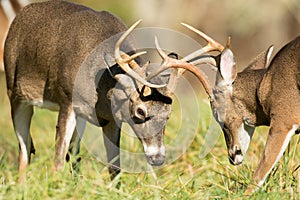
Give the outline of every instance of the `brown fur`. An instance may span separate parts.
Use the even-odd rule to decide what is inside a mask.
[[[123,72],[115,63],[108,65],[105,58],[114,58],[114,48],[121,33],[127,29],[124,23],[117,17],[106,11],[99,12],[83,6],[60,0],[52,0],[45,2],[31,4],[23,9],[16,17],[11,26],[5,45],[5,69],[8,94],[12,108],[12,117],[20,145],[20,173],[24,170],[26,153],[30,160],[31,138],[29,129],[32,113],[28,112],[22,112],[22,109],[30,109],[34,106],[38,106],[59,111],[56,136],[55,169],[63,168],[68,148],[70,153],[77,155],[80,139],[74,127],[74,121],[78,122],[81,118],[94,124],[102,127],[103,131],[106,150],[112,179],[120,170],[120,151],[119,146],[121,122],[126,122],[130,124],[137,136],[142,142],[145,148],[149,145],[156,145],[163,148],[163,135],[164,127],[171,111],[171,101],[166,88],[157,89],[151,88],[152,92],[146,97],[141,92],[142,85]],[[148,162],[152,165],[160,165],[164,162],[165,154],[158,151],[155,155],[145,152]],[[124,52],[135,52],[131,40],[126,40],[121,47]],[[165,83],[160,77],[154,77],[153,81],[160,84]],[[142,70],[137,70],[141,77],[145,77],[146,72]],[[135,109],[144,109],[145,116],[140,114]],[[28,122],[25,127],[24,121]]]
[[[269,51],[264,52],[254,59],[246,69],[237,74],[236,78],[231,80],[232,86],[219,84],[224,82],[221,75],[220,69],[224,63],[219,63],[219,67],[218,74],[219,78],[214,89],[214,98],[212,98],[212,108],[217,120],[222,119],[219,123],[223,127],[223,131],[225,136],[230,162],[237,165],[242,163],[242,150],[241,140],[245,140],[246,135],[241,135],[241,126],[246,127],[250,140],[255,126],[265,125],[270,126],[269,134],[265,149],[261,160],[254,174],[253,178],[254,184],[248,187],[246,194],[250,194],[256,190],[257,186],[261,186],[280,157],[281,157],[292,134],[298,133],[300,124],[300,97],[299,86],[300,58],[299,54],[300,50],[300,36],[289,43],[280,50],[273,59],[268,67],[268,61],[267,56]],[[234,63],[232,57],[232,68],[235,68]],[[234,73],[231,77],[235,77]],[[231,64],[228,61],[227,65]]]

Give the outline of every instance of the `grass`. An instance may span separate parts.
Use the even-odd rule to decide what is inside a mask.
[[[151,173],[130,173],[122,172],[114,181],[110,181],[107,168],[83,145],[80,155],[82,157],[80,171],[75,177],[69,173],[70,167],[68,163],[64,171],[52,172],[53,162],[55,129],[57,114],[46,110],[36,109],[31,129],[32,135],[37,151],[27,172],[27,180],[22,184],[17,184],[17,170],[18,144],[12,126],[10,115],[10,109],[6,95],[4,76],[0,74],[0,199],[241,199],[261,156],[264,146],[268,129],[264,128],[257,129],[250,147],[245,163],[239,167],[231,166],[227,160],[226,149],[223,136],[219,137],[218,141],[215,146],[206,157],[200,160],[199,155],[211,117],[210,109],[207,103],[203,103],[202,99],[198,99],[201,114],[195,134],[191,143],[187,149],[179,158],[163,167],[155,170]],[[277,198],[296,199],[300,196],[299,149],[299,136],[294,136],[288,149],[281,161],[272,172],[264,187],[249,199],[273,199]],[[168,124],[166,132],[166,143],[170,144],[175,137],[172,133],[178,129],[178,119],[182,115],[176,108],[177,104],[175,101],[173,114]],[[141,143],[125,134],[121,138],[123,148],[134,151],[141,151]],[[120,188],[116,188],[118,181],[122,182]],[[98,148],[102,151],[100,139]],[[85,132],[85,137],[88,137],[89,133]],[[187,118],[182,120],[193,120]]]

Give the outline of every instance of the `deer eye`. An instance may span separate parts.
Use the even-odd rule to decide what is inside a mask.
[[[137,108],[137,114],[143,117],[146,117],[145,114],[144,110],[140,108]]]
[[[146,121],[147,117],[147,109],[145,105],[138,105],[135,109],[133,119],[134,117],[134,120],[138,123],[142,123]]]

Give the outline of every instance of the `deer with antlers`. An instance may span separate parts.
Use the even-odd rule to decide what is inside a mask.
[[[266,178],[282,156],[292,136],[300,131],[300,62],[299,58],[300,46],[300,37],[298,37],[286,45],[270,61],[273,46],[271,46],[265,51],[260,54],[241,72],[237,73],[235,59],[232,52],[229,48],[230,38],[228,44],[224,47],[200,31],[186,24],[182,24],[199,35],[209,42],[207,46],[198,51],[205,52],[217,51],[221,54],[206,60],[207,63],[216,67],[217,70],[215,86],[211,85],[206,77],[202,75],[202,84],[209,97],[212,111],[215,119],[219,123],[223,130],[228,150],[229,162],[234,165],[240,165],[243,161],[243,157],[246,153],[255,128],[257,126],[265,125],[270,126],[269,134],[263,154],[259,164],[253,176],[253,184],[249,185],[245,194],[250,194],[263,185]],[[190,63],[197,64],[197,60]]]
[[[6,40],[4,57],[7,86],[7,91],[11,106],[11,114],[14,128],[19,144],[19,181],[24,178],[23,173],[30,161],[31,155],[35,150],[30,132],[30,126],[34,106],[45,108],[59,112],[56,130],[56,139],[54,165],[55,170],[62,168],[66,160],[70,160],[70,155],[76,155],[79,151],[80,139],[84,130],[86,121],[98,126],[102,127],[110,174],[113,179],[120,171],[120,151],[119,147],[121,124],[126,121],[135,132],[143,146],[147,160],[150,164],[155,166],[164,164],[165,152],[163,134],[166,123],[171,111],[172,96],[178,77],[178,69],[173,69],[167,80],[158,75],[147,76],[147,63],[141,67],[144,62],[137,58],[145,52],[136,53],[131,40],[127,38],[140,21],[136,23],[126,31],[126,27],[120,19],[106,11],[98,12],[83,6],[60,0],[52,0],[45,2],[31,4],[23,9],[16,17],[11,26]],[[175,68],[184,68],[194,72],[198,78],[202,80],[201,74],[190,64],[183,61],[168,57],[158,46],[158,50],[164,60],[160,69]]]

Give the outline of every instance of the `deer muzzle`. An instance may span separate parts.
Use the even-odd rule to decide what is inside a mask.
[[[146,146],[148,145],[144,145],[144,149],[147,160],[150,165],[155,166],[159,166],[163,164],[165,160],[165,148],[164,146],[152,145]]]
[[[244,160],[243,155],[243,154],[240,148],[236,146],[232,147],[234,148],[228,150],[228,154],[230,163],[233,165],[238,165],[242,164],[243,160]]]

